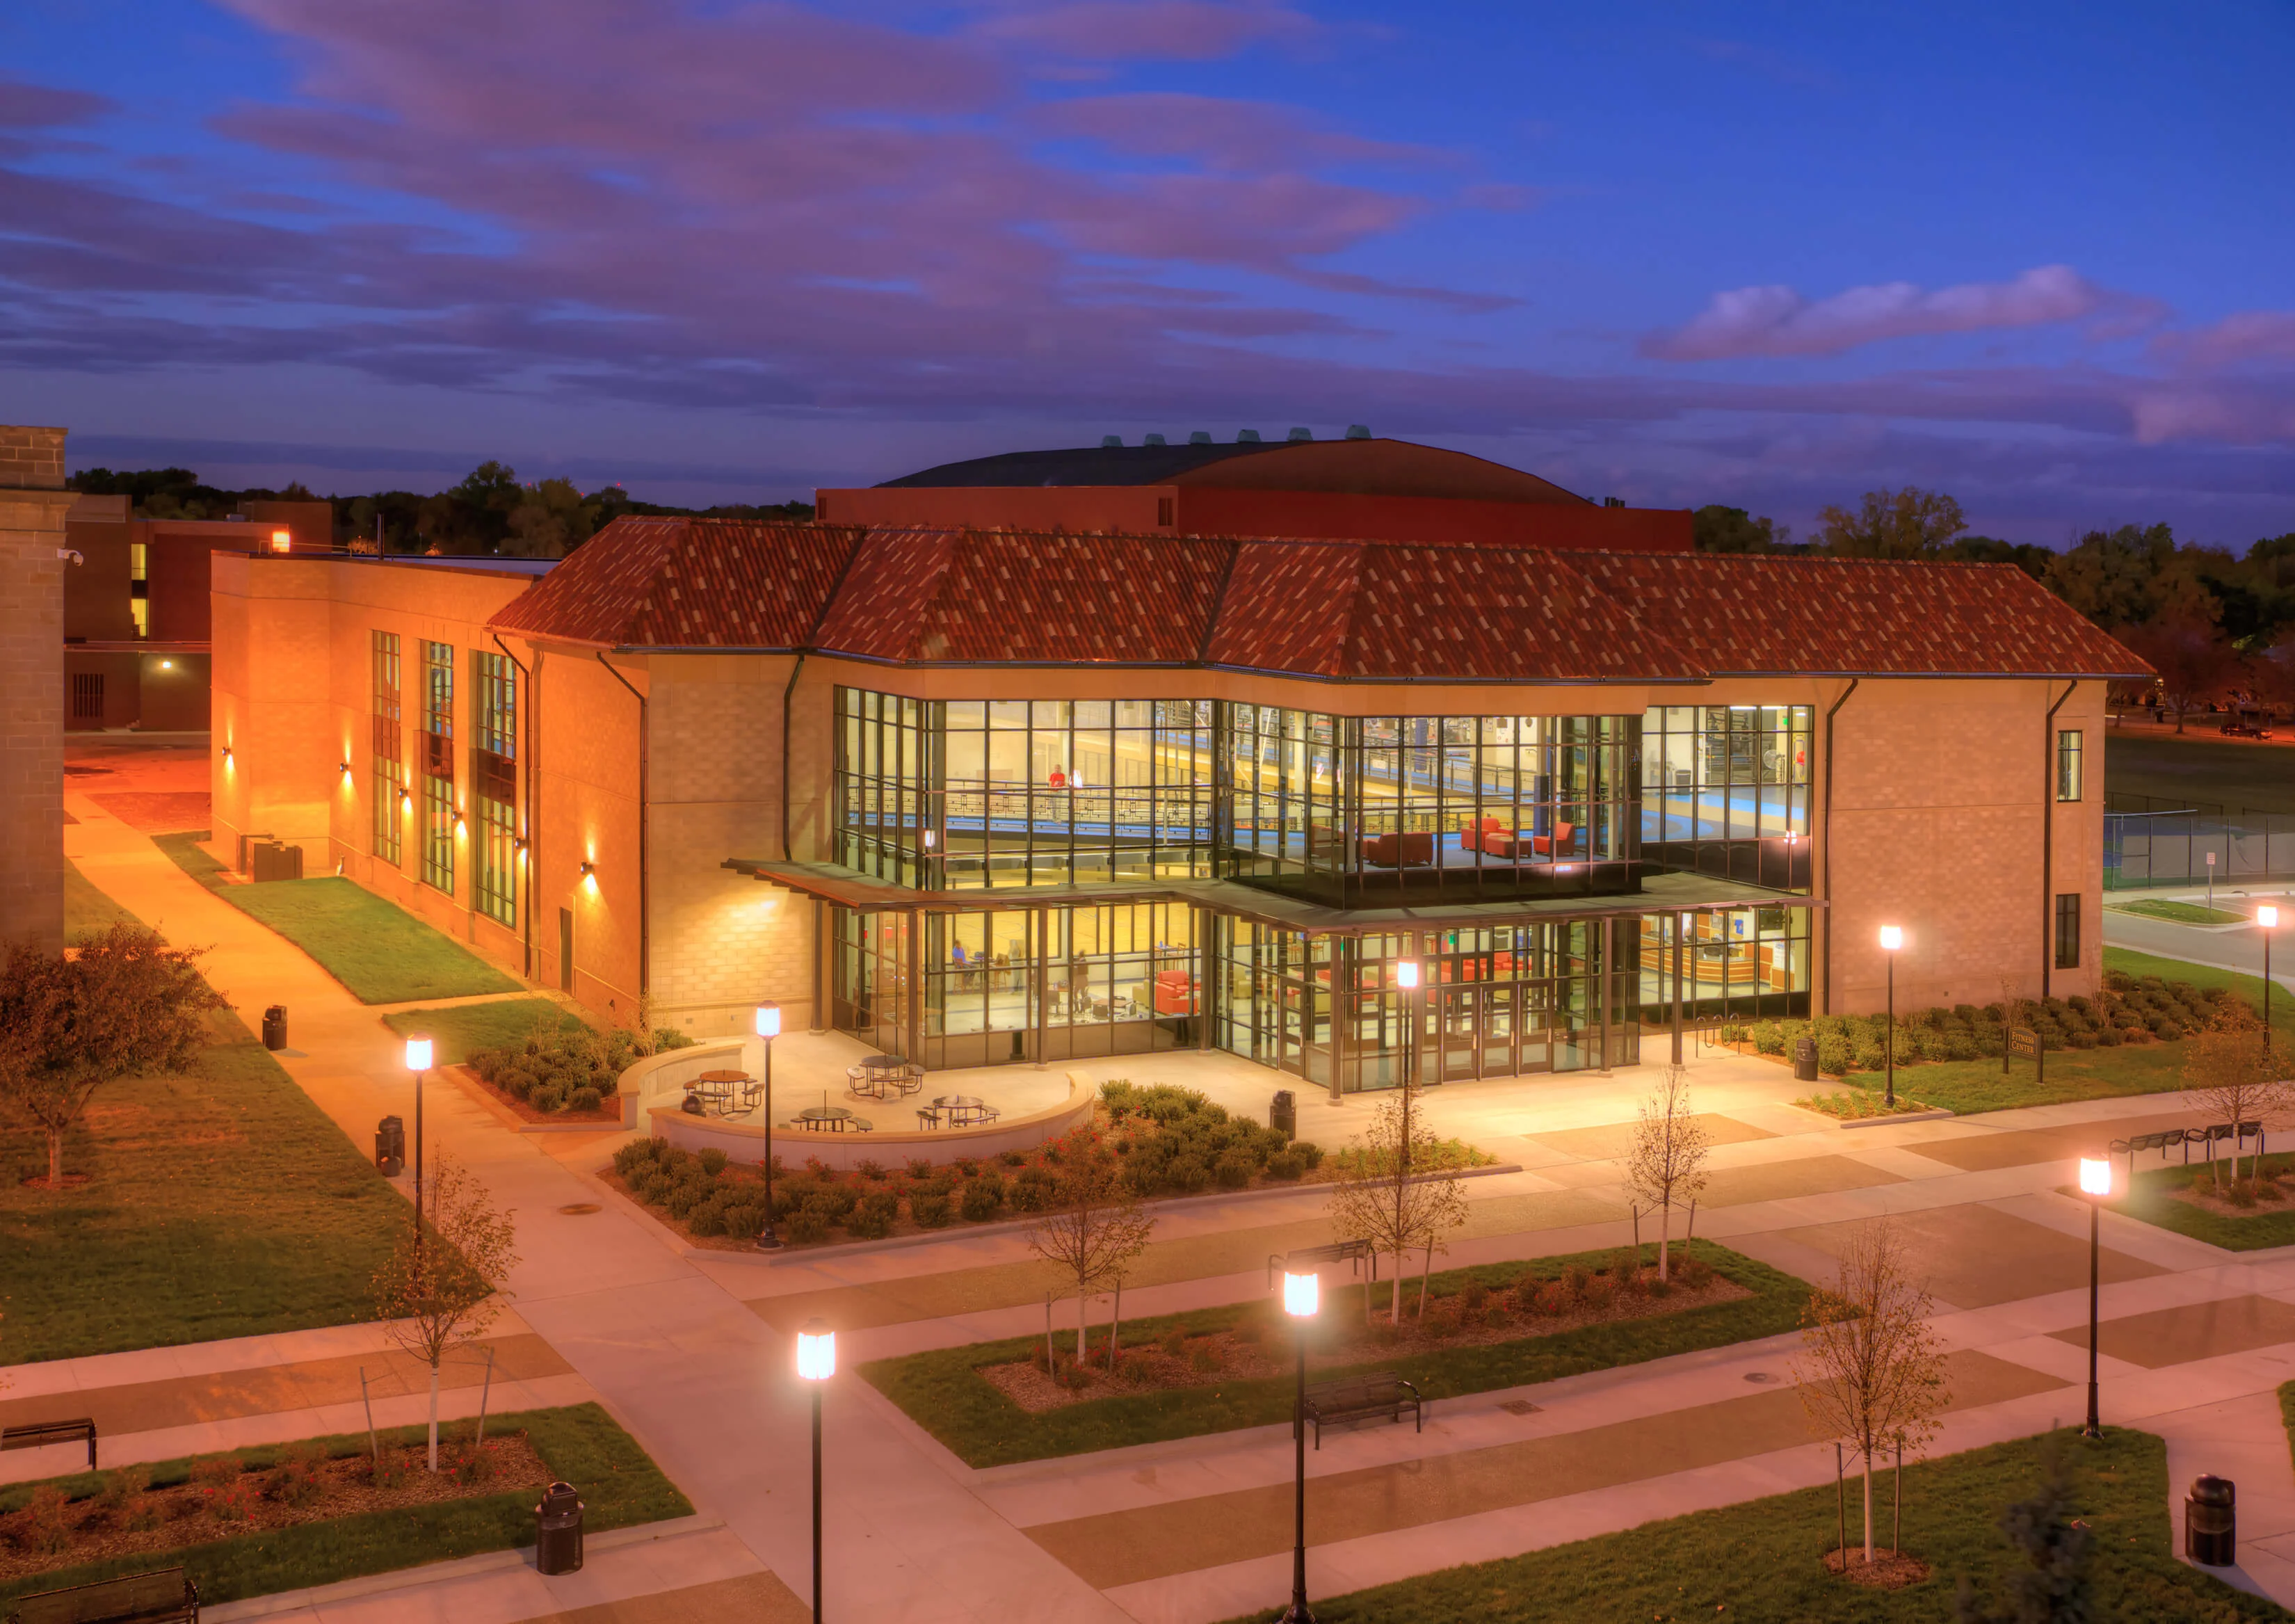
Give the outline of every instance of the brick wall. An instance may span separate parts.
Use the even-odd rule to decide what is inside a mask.
[[[0,425],[0,489],[61,490],[65,482],[64,448],[67,431],[61,428]]]
[[[0,943],[26,942],[48,951],[58,951],[63,943],[62,746],[65,702],[63,641],[64,523],[71,501],[62,491],[64,429],[0,425]]]

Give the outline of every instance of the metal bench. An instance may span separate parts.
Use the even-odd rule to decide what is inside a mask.
[[[1337,1425],[1376,1419],[1398,1421],[1406,1408],[1413,1415],[1415,1430],[1423,1432],[1423,1403],[1416,1385],[1393,1374],[1381,1372],[1309,1385],[1303,1414],[1315,1426],[1315,1447],[1319,1449],[1321,1426],[1327,1424]]]
[[[2266,1154],[2267,1147],[2263,1123],[2251,1121],[2236,1123],[2218,1122],[2199,1127],[2168,1130],[2109,1141],[2109,1154],[2128,1155],[2130,1179],[2135,1171],[2134,1159],[2136,1153],[2158,1149],[2165,1163],[2168,1149],[2182,1146],[2185,1163],[2189,1164],[2193,1147],[2200,1147],[2203,1153],[2212,1157],[2214,1146],[2225,1140],[2233,1140],[2235,1155],[2243,1153],[2249,1138],[2255,1139],[2257,1155]]]
[[[24,1596],[0,1605],[0,1624],[197,1624],[199,1610],[198,1590],[182,1568],[173,1568]]]
[[[81,1418],[0,1428],[0,1451],[45,1447],[58,1444],[86,1441],[89,1470],[97,1467],[97,1426],[92,1418]]]

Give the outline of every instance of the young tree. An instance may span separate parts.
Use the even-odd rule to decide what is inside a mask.
[[[1967,1574],[1961,1575],[1956,1605],[1956,1624],[2087,1624],[2097,1617],[2091,1571],[2096,1545],[2093,1528],[2076,1514],[2070,1452],[2062,1432],[2051,1434],[2043,1444],[2041,1483],[2032,1498],[2009,1505],[1998,1523],[2005,1536],[2026,1558],[2027,1565],[2014,1571],[2008,1582],[2010,1610],[1998,1615],[1980,1605]]]
[[[1884,489],[1866,493],[1857,511],[1830,505],[1820,510],[1819,546],[1837,557],[1906,559],[1936,557],[1968,527],[1964,513],[1954,497],[1907,486],[1900,490]]]
[[[1874,1560],[1873,1473],[1875,1458],[1893,1446],[1917,1450],[1935,1433],[1937,1417],[1948,1401],[1942,1345],[1929,1324],[1932,1300],[1907,1272],[1907,1246],[1892,1219],[1872,1220],[1854,1234],[1842,1259],[1836,1285],[1813,1292],[1804,1312],[1802,1350],[1793,1363],[1803,1406],[1817,1435],[1843,1441],[1862,1459],[1866,1563]]]
[[[46,1131],[49,1151],[48,1189],[61,1188],[63,1138],[99,1086],[123,1076],[182,1070],[191,1064],[207,1041],[205,1012],[227,1006],[199,975],[195,963],[203,950],[173,949],[156,932],[123,920],[57,958],[19,944],[0,967],[0,1096]]]
[[[396,1343],[429,1366],[429,1470],[437,1471],[439,1371],[448,1351],[479,1338],[498,1314],[502,1286],[516,1261],[514,1220],[494,1207],[484,1186],[444,1150],[434,1152],[434,1170],[426,1179],[429,1212],[418,1212],[372,1281],[378,1312]]]
[[[1362,1142],[1352,1158],[1342,1157],[1328,1208],[1334,1231],[1341,1239],[1368,1241],[1375,1252],[1392,1255],[1394,1263],[1390,1321],[1399,1326],[1404,1259],[1410,1250],[1425,1249],[1429,1272],[1433,1253],[1441,1248],[1442,1232],[1465,1223],[1466,1204],[1455,1173],[1438,1173],[1440,1141],[1418,1115],[1416,1084],[1408,1082],[1380,1103]]]
[[[1638,1211],[1657,1210],[1662,1217],[1659,1279],[1669,1279],[1670,1212],[1673,1204],[1692,1203],[1706,1185],[1705,1163],[1710,1138],[1692,1109],[1685,1066],[1668,1064],[1658,1086],[1639,1106],[1639,1119],[1626,1165],[1628,1188]]]
[[[2241,999],[2234,996],[2222,1000],[2213,1022],[2186,1038],[2181,1079],[2199,1108],[2209,1121],[2229,1124],[2234,1149],[2231,1171],[2234,1184],[2238,1177],[2238,1123],[2257,1122],[2267,1129],[2288,1112],[2291,1089],[2284,1078],[2286,1056],[2275,1036],[2268,1040],[2255,1012]],[[2221,1174],[2210,1145],[2210,1159],[2220,1188]]]
[[[1089,1129],[1077,1129],[1060,1142],[1060,1176],[1054,1191],[1054,1205],[1029,1229],[1027,1242],[1038,1257],[1056,1266],[1074,1282],[1078,1305],[1076,1361],[1081,1367],[1087,1354],[1087,1298],[1108,1282],[1120,1282],[1123,1271],[1148,1244],[1156,1221],[1121,1182],[1117,1160]],[[1115,1332],[1111,1327],[1111,1363]]]

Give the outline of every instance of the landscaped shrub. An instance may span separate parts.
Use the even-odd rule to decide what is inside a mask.
[[[1828,1074],[1838,1076],[1846,1074],[1851,1070],[1855,1054],[1849,1039],[1841,1035],[1827,1035],[1818,1039],[1818,1062],[1820,1070]]]
[[[693,1205],[686,1216],[689,1229],[695,1236],[712,1236],[723,1233],[722,1198],[712,1196]]]
[[[704,1171],[713,1179],[723,1172],[728,1163],[728,1154],[721,1148],[712,1147],[705,1148],[698,1153],[698,1160]]]
[[[910,1206],[911,1218],[920,1228],[929,1229],[945,1227],[951,1220],[951,1199],[947,1194],[919,1194],[911,1198]]]
[[[1000,1179],[996,1179],[992,1176],[968,1182],[960,1200],[961,1216],[969,1222],[983,1222],[995,1218],[1003,1204],[1003,1191]]]
[[[755,1240],[763,1229],[762,1209],[755,1202],[737,1202],[723,1207],[720,1219],[723,1234],[731,1238],[746,1241]]]
[[[1284,1152],[1270,1157],[1265,1169],[1268,1178],[1292,1182],[1303,1177],[1307,1168],[1303,1159],[1287,1147]]]
[[[1212,1170],[1199,1155],[1187,1154],[1174,1158],[1166,1169],[1165,1180],[1168,1187],[1183,1194],[1199,1192],[1211,1183]]]
[[[786,1221],[787,1236],[792,1241],[800,1244],[812,1244],[825,1239],[830,1226],[827,1214],[807,1206],[793,1212]]]
[[[873,1190],[859,1200],[847,1222],[847,1228],[853,1236],[862,1238],[881,1238],[890,1234],[898,1214],[899,1196],[890,1190]]]
[[[1213,1169],[1214,1177],[1221,1187],[1229,1189],[1240,1189],[1247,1187],[1257,1171],[1259,1164],[1249,1154],[1239,1147],[1232,1147],[1221,1155]]]
[[[1053,1177],[1049,1171],[1041,1166],[1025,1166],[1008,1191],[1008,1199],[1017,1212],[1033,1212],[1043,1210],[1049,1203],[1053,1187]]]
[[[528,1103],[537,1111],[546,1113],[557,1112],[565,1103],[565,1091],[557,1084],[546,1084],[534,1089],[528,1098]]]

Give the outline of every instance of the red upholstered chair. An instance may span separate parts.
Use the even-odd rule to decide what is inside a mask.
[[[1556,820],[1551,836],[1537,836],[1532,837],[1531,845],[1533,852],[1540,855],[1553,856],[1566,854],[1576,826],[1567,821]]]
[[[1183,1016],[1194,1013],[1195,983],[1188,972],[1180,968],[1157,971],[1155,976],[1154,999],[1156,1013],[1161,1016]]]
[[[1471,852],[1478,850],[1492,854],[1498,854],[1492,843],[1501,838],[1501,826],[1498,818],[1486,816],[1480,820],[1479,828],[1471,818],[1461,825],[1460,840],[1462,851]]]
[[[1433,859],[1433,831],[1418,831],[1397,834],[1393,833],[1364,837],[1360,847],[1363,861],[1369,866],[1395,869],[1432,865]]]

